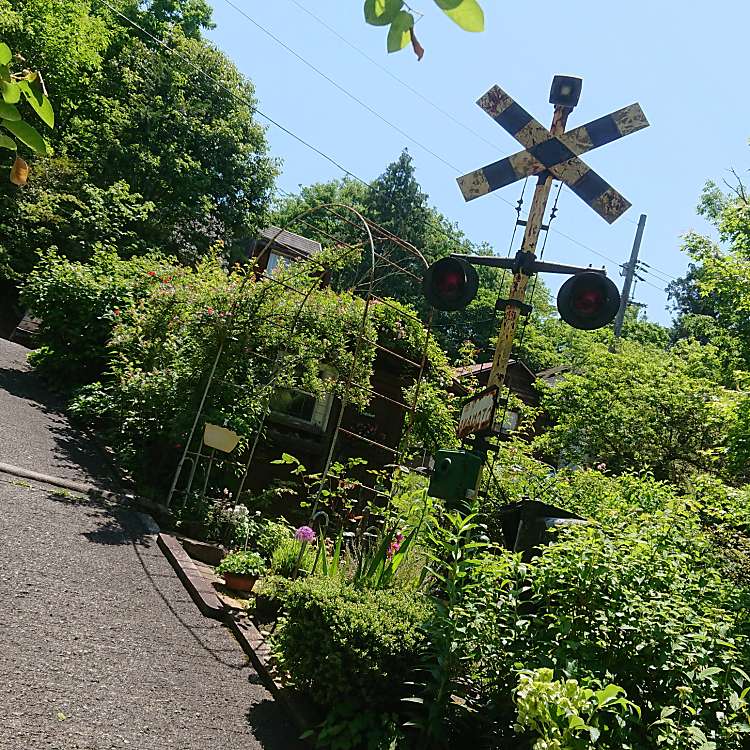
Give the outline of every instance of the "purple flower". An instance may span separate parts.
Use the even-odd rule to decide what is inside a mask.
[[[296,531],[294,536],[296,540],[303,542],[308,543],[312,542],[315,538],[315,533],[311,527],[307,526],[300,526]]]
[[[390,561],[399,550],[404,539],[404,535],[399,532],[395,536],[394,540],[390,543],[389,548],[387,552],[387,559]]]

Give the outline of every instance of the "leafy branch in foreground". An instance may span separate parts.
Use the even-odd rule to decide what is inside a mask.
[[[389,53],[399,51],[411,43],[413,49],[419,60],[424,56],[424,50],[416,37],[414,29],[415,19],[412,8],[402,0],[364,0],[364,15],[367,23],[376,26],[388,26],[387,49]],[[484,30],[484,13],[477,0],[434,0],[435,4],[454,22],[463,29],[470,32],[480,32]]]
[[[4,132],[0,132],[0,147],[16,152],[19,150],[16,139],[37,154],[49,153],[50,147],[38,130],[25,121],[17,106],[23,97],[39,118],[50,128],[54,128],[54,112],[48,98],[41,73],[27,69],[12,73],[10,66],[14,58],[8,45],[0,41],[0,125]],[[10,173],[10,181],[17,185],[24,185],[28,180],[29,166],[24,159],[17,155]]]

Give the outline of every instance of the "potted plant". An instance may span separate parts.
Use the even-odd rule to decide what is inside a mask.
[[[267,567],[263,559],[258,553],[247,551],[241,551],[228,554],[216,568],[216,572],[222,575],[228,587],[238,591],[251,592],[257,580]]]

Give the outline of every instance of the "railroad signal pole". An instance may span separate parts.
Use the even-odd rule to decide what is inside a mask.
[[[637,102],[566,133],[567,119],[578,102],[583,79],[567,76],[554,76],[549,100],[554,106],[552,125],[548,130],[496,85],[476,102],[493,119],[520,142],[524,150],[460,177],[457,182],[467,202],[524,178],[538,176],[521,247],[513,259],[478,256],[452,256],[466,263],[511,268],[513,276],[508,298],[499,302],[504,305],[504,316],[498,335],[487,389],[465,404],[459,423],[458,434],[463,437],[473,432],[478,435],[497,433],[496,410],[520,316],[531,312],[531,307],[524,301],[530,275],[541,272],[565,273],[574,276],[564,284],[558,297],[558,309],[563,320],[578,328],[591,330],[610,323],[615,317],[621,301],[617,288],[606,276],[606,272],[536,261],[536,248],[541,231],[546,228],[543,222],[553,180],[561,180],[607,222],[612,223],[630,207],[630,203],[580,158],[582,154],[648,126],[648,121]]]
[[[492,368],[487,386],[500,388],[504,382],[512,348],[513,341],[521,313],[528,307],[524,304],[526,289],[531,275],[528,271],[528,262],[536,259],[536,250],[553,181],[553,175],[546,170],[538,176],[521,246],[518,267],[514,274],[507,299],[502,324],[498,333]],[[564,132],[568,117],[574,106],[555,105],[550,135],[555,136]]]

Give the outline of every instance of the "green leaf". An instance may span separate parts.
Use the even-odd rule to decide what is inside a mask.
[[[595,692],[598,704],[600,707],[616,699],[621,694],[625,691],[619,686],[613,684],[609,684],[601,690]]]
[[[0,134],[0,148],[4,148],[15,151],[18,148],[14,140],[4,134]]]
[[[367,23],[376,26],[384,26],[392,23],[403,6],[403,0],[365,0],[364,7],[364,15]]]
[[[697,676],[699,680],[705,679],[717,674],[720,674],[723,670],[718,667],[708,667],[710,668],[703,669]]]
[[[2,97],[5,102],[11,104],[17,104],[20,100],[21,94],[20,87],[16,83],[1,81],[0,84],[0,90],[2,93]]]
[[[0,64],[4,65],[8,65],[12,58],[12,54],[10,49],[7,44],[0,42]]]
[[[26,99],[42,121],[50,128],[54,128],[54,113],[50,101],[44,93],[41,85],[37,81],[30,83],[22,80],[19,85]]]
[[[435,0],[436,4],[440,7],[447,16],[463,29],[470,32],[480,32],[484,30],[484,14],[477,0]]]
[[[16,122],[3,120],[2,125],[20,140],[38,154],[46,154],[48,150],[46,142],[38,131],[32,126],[22,121]]]
[[[410,31],[414,25],[414,17],[409,13],[404,11],[400,11],[391,24],[388,34],[387,41],[387,51],[390,53],[399,51],[409,44],[411,40]]]
[[[22,119],[19,111],[13,104],[9,104],[5,102],[0,102],[0,118],[10,121],[19,121]]]

